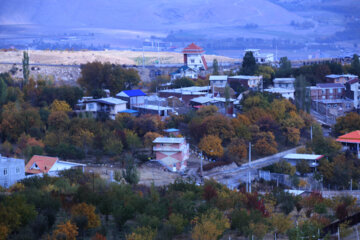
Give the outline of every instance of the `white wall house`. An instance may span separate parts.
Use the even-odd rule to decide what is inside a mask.
[[[115,116],[119,113],[127,109],[126,106],[127,102],[118,98],[108,97],[109,98],[105,98],[95,99],[86,100],[83,102],[85,105],[85,110],[86,112],[90,112],[94,115],[92,116],[97,116],[98,113],[103,112],[109,114],[110,119],[115,119]]]
[[[274,88],[279,88],[294,89],[295,78],[276,78],[273,80],[274,86]]]
[[[225,88],[227,83],[228,77],[227,75],[211,75],[209,78],[210,86],[212,87]]]
[[[7,188],[19,181],[25,178],[25,161],[22,159],[8,158],[0,155],[0,186],[6,188]]]
[[[248,52],[252,52],[254,57],[256,61],[256,63],[260,64],[264,64],[273,63],[275,59],[274,58],[274,54],[272,53],[260,53],[260,49],[245,49],[245,55]]]
[[[287,99],[295,99],[294,95],[295,91],[294,89],[280,88],[271,88],[263,90],[266,92],[273,93],[281,94],[282,96],[283,97]]]

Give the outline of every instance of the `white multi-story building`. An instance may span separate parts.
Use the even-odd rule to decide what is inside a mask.
[[[0,186],[6,188],[7,188],[19,181],[25,178],[25,161],[22,159],[8,158],[0,155]]]
[[[183,49],[184,59],[184,64],[190,68],[195,70],[198,71],[203,70],[207,70],[208,68],[207,63],[203,54],[204,52],[203,48],[199,47],[193,43]]]
[[[272,53],[260,53],[260,49],[246,49],[245,51],[245,55],[248,52],[252,52],[254,57],[256,61],[256,63],[261,64],[273,63],[274,61],[274,54]]]
[[[118,98],[108,97],[109,98],[91,99],[84,99],[83,103],[81,104],[85,105],[85,109],[81,111],[93,113],[94,118],[98,114],[102,112],[108,114],[110,118],[114,120],[116,115],[121,112],[127,110],[126,106],[127,102]]]
[[[162,137],[158,137],[152,142],[156,145],[152,148],[156,154],[156,160],[171,171],[176,172],[180,172],[184,171],[187,165],[187,161],[189,157],[189,145],[184,138],[176,138]]]
[[[290,89],[294,89],[295,78],[276,78],[273,80],[274,86],[274,88],[281,88]]]
[[[211,75],[209,78],[210,86],[212,87],[225,88],[227,83],[228,77],[227,75]]]

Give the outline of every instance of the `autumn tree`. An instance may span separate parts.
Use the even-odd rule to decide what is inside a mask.
[[[71,240],[76,240],[78,233],[76,225],[71,223],[70,221],[66,221],[65,223],[57,225],[57,227],[54,231],[51,239],[56,240],[60,239]]]
[[[192,238],[195,240],[212,240],[216,239],[221,236],[224,232],[226,230],[230,227],[230,223],[229,219],[224,216],[223,213],[216,209],[213,209],[202,215],[201,216],[199,220],[193,229],[192,234]]]
[[[50,108],[51,112],[58,112],[56,111],[68,112],[72,111],[72,110],[68,103],[64,101],[57,100],[53,100],[55,101],[51,104]]]
[[[198,109],[196,113],[200,118],[204,118],[206,117],[215,115],[218,111],[218,108],[217,107],[213,105],[208,105],[210,106],[205,106],[201,108],[199,110]]]
[[[202,128],[204,129],[206,135],[211,135],[216,136],[223,140],[229,140],[233,137],[234,133],[234,129],[233,129],[230,121],[229,118],[219,114],[215,114],[217,115],[207,117],[203,120],[202,124]]]
[[[86,226],[85,224],[85,229],[96,228],[100,226],[100,218],[95,212],[95,206],[84,203],[80,203],[72,207],[71,211],[72,217],[73,219],[77,217],[85,217],[87,221]]]
[[[49,128],[55,130],[65,130],[68,126],[70,122],[70,120],[66,112],[62,111],[55,111],[50,114],[48,120]]]
[[[273,79],[275,75],[275,71],[274,70],[271,66],[261,65],[260,65],[257,70],[255,74],[259,76],[263,76],[264,86],[264,88],[268,88],[272,83],[272,79]]]
[[[198,146],[206,155],[217,158],[222,156],[223,154],[223,148],[221,144],[222,142],[220,138],[216,136],[212,135],[205,135],[201,140]]]
[[[336,119],[336,123],[334,126],[334,133],[337,135],[341,135],[354,131],[359,130],[360,122],[360,116],[358,113],[352,112],[344,116],[340,117]]]
[[[147,226],[148,227],[139,227],[132,233],[126,236],[126,240],[153,240],[156,238],[157,232],[158,231],[154,230]]]
[[[228,157],[234,161],[239,165],[247,161],[247,154],[248,156],[247,146],[243,140],[239,139],[232,139],[232,140],[227,149],[228,153]]]
[[[281,234],[285,234],[292,226],[292,222],[293,222],[290,217],[291,216],[285,216],[284,214],[280,213],[281,214],[276,214],[272,215],[270,222],[271,222],[271,226],[273,227],[275,235]]]
[[[158,133],[154,132],[147,132],[144,136],[144,146],[149,147],[147,148],[151,148],[153,145],[153,141],[157,138],[162,136]]]
[[[274,144],[269,144],[265,138],[262,138],[257,141],[254,146],[254,149],[258,154],[263,156],[272,155],[278,152]]]

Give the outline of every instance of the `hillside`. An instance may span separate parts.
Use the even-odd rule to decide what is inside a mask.
[[[47,64],[52,64],[77,65],[95,61],[106,62],[117,64],[142,65],[142,52],[126,51],[117,51],[113,50],[109,51],[52,51],[30,50],[29,55],[30,63]],[[178,64],[183,62],[183,56],[181,53],[167,52],[144,52],[145,64],[156,64],[159,58],[161,64]],[[12,51],[8,52],[0,51],[0,63],[2,62],[21,63],[23,55],[22,56],[22,51]],[[213,55],[205,55],[206,60],[211,63],[215,57],[220,62],[235,62],[237,59]]]
[[[288,24],[292,21],[301,21],[302,18],[288,11],[281,7],[266,0],[254,0],[250,1],[240,0],[225,0],[221,1],[211,0],[195,0],[191,1],[175,0],[170,1],[162,0],[149,1],[143,0],[132,1],[128,0],[117,1],[109,0],[94,0],[90,1],[84,0],[71,1],[67,0],[54,0],[50,1],[42,0],[27,1],[23,0],[2,0],[0,11],[0,24],[30,24],[54,26],[110,28],[120,28],[136,30],[170,30],[174,28],[194,28],[214,26],[214,24],[218,26],[241,25],[248,23],[252,23],[260,25],[279,25]]]

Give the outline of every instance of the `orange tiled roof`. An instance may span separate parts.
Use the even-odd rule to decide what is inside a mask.
[[[34,155],[25,166],[25,172],[27,173],[34,174],[43,173],[47,173],[58,160],[58,158],[56,157],[52,157],[44,156]]]
[[[356,143],[360,143],[360,130],[356,130],[358,131],[354,131],[344,135],[340,136],[335,140],[339,142]]]
[[[191,43],[191,44],[187,46],[187,47],[183,49],[183,53],[200,53],[204,52],[203,48],[200,47],[193,43]]]

